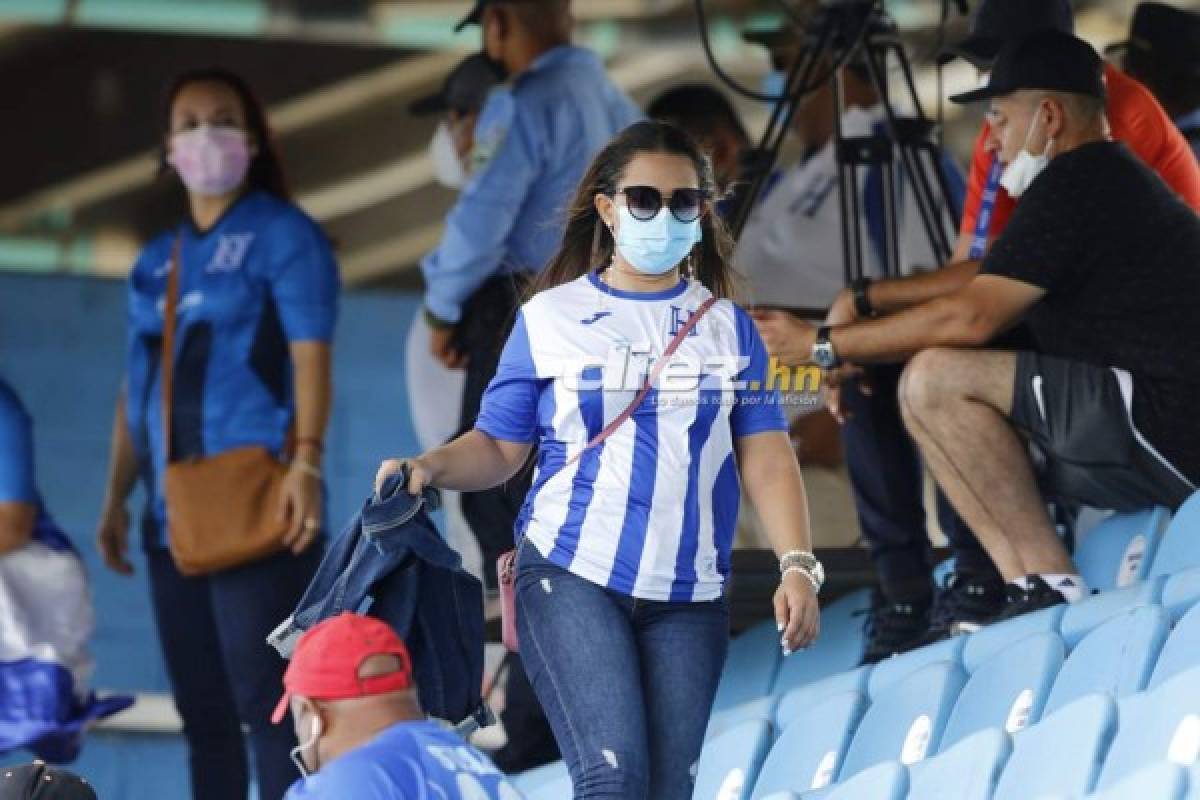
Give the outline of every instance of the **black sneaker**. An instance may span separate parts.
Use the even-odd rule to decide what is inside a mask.
[[[1024,589],[1012,584],[1007,585],[1008,598],[1006,606],[1002,612],[998,615],[995,621],[1002,621],[1043,609],[1066,603],[1068,599],[1059,591],[1051,587],[1038,575],[1031,575],[1027,577],[1029,588]]]
[[[874,664],[884,659],[920,646],[929,626],[929,610],[927,606],[888,602],[876,591],[866,626],[867,642],[861,664]]]
[[[1005,583],[997,576],[974,577],[953,571],[947,578],[943,587],[936,592],[927,635],[922,644],[930,644],[956,635],[973,632],[994,620],[1006,609]]]

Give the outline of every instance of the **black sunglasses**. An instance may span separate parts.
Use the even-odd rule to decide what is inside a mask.
[[[659,189],[649,186],[629,186],[617,191],[613,195],[625,194],[626,204],[632,216],[639,221],[647,221],[655,218],[664,205],[663,196]],[[699,188],[679,188],[672,192],[667,204],[672,215],[681,222],[688,223],[695,221],[700,217],[707,194]]]

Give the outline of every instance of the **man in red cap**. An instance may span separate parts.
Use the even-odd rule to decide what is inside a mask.
[[[290,788],[285,800],[402,800],[419,797],[520,800],[520,795],[483,754],[438,723],[426,719],[419,706],[408,649],[386,622],[370,617],[345,612],[312,628],[300,639],[284,677],[285,692],[271,719],[280,724],[290,707],[299,744],[292,755],[304,778]]]

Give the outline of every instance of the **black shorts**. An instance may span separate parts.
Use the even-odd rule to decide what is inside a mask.
[[[1049,497],[1080,503],[1102,509],[1133,511],[1156,505],[1176,509],[1195,489],[1137,430],[1132,422],[1132,378],[1124,371],[1023,351],[1017,353],[1011,421],[1027,438],[1041,490]]]

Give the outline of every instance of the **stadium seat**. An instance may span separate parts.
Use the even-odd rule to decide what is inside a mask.
[[[1101,790],[1112,788],[1143,767],[1161,761],[1167,761],[1186,768],[1195,765],[1200,758],[1200,667],[1195,667],[1168,680],[1155,690],[1128,697],[1118,703],[1117,730],[1095,787]],[[1151,792],[1145,797],[1158,797]]]
[[[873,701],[903,679],[930,664],[946,661],[961,664],[961,657],[967,636],[956,636],[948,639],[888,658],[876,664],[868,679],[868,695]]]
[[[873,765],[887,761],[899,761],[906,765],[914,764],[937,751],[943,729],[956,699],[966,681],[966,673],[958,663],[947,661],[928,665],[882,691],[867,710],[852,740],[838,774],[840,782]]]
[[[1116,714],[1113,699],[1102,695],[1093,695],[1083,698],[1051,715],[1013,737],[1013,750],[1001,774],[993,800],[1029,800],[1047,795],[1073,797],[1085,794],[1090,788],[1099,769],[1099,762],[1112,735]]]
[[[997,728],[1013,734],[1040,719],[1047,697],[1065,658],[1065,647],[1060,637],[1053,633],[1039,633],[1016,642],[982,665],[971,675],[957,700],[943,735],[939,751],[945,751],[972,734],[987,728]]]
[[[736,706],[713,712],[710,718],[705,737],[707,739],[720,735],[731,728],[744,722],[755,720],[763,720],[772,721],[775,717],[775,711],[780,699],[774,695],[767,695],[746,702]]]
[[[1184,800],[1188,785],[1187,770],[1175,764],[1164,762],[1145,767],[1109,789],[1088,796],[1087,800]]]
[[[572,795],[573,787],[567,767],[562,760],[524,772],[512,779],[515,787],[520,790],[527,800],[558,800]]]
[[[1173,621],[1177,621],[1200,600],[1200,567],[1187,569],[1169,576],[1162,591],[1161,603],[1168,611]]]
[[[1196,492],[1179,508],[1164,534],[1153,559],[1148,576],[1166,575],[1182,571],[1187,568],[1200,567],[1200,492]]]
[[[1163,531],[1170,519],[1169,509],[1158,507],[1136,512],[1115,514],[1098,523],[1083,536],[1074,555],[1074,560],[1089,588],[1103,591],[1129,586],[1146,576]]]
[[[1001,730],[993,728],[973,734],[936,756],[911,766],[909,770],[910,785],[908,800],[944,800],[952,797],[956,800],[989,800],[1005,762],[1011,751],[1011,738]]]
[[[728,730],[724,733],[707,741],[701,752],[693,797],[697,800],[745,800],[749,797],[769,748],[771,739],[771,724],[764,720],[750,720]]]
[[[1073,650],[1062,666],[1047,699],[1044,714],[1051,714],[1082,696],[1093,693],[1105,693],[1117,699],[1141,690],[1146,686],[1169,631],[1169,619],[1161,606],[1154,605],[1132,609],[1106,622],[1086,636]]]
[[[845,692],[861,692],[865,697],[867,680],[871,670],[871,666],[864,666],[853,670],[845,671],[794,689],[783,695],[775,709],[774,720],[777,732],[783,732],[793,720],[806,718],[812,708],[826,698]]]
[[[753,794],[755,800],[779,791],[805,791],[824,788],[830,784],[837,774],[850,742],[867,706],[866,697],[859,691],[849,691],[823,698],[813,696],[814,702],[804,708],[797,724],[785,728],[770,750],[758,775]]]
[[[881,764],[860,773],[850,780],[840,784],[826,796],[825,800],[862,800],[867,797],[873,800],[904,800],[908,782],[908,775],[903,765],[893,762]]]
[[[1147,690],[1153,690],[1176,675],[1189,669],[1200,666],[1200,606],[1194,606],[1175,626],[1169,635],[1159,655],[1149,682],[1147,686]]]
[[[773,619],[768,619],[750,628],[730,642],[728,653],[713,705],[713,711],[720,711],[738,706],[762,697],[769,693],[782,657],[779,632]]]
[[[964,665],[968,672],[973,673],[984,663],[1015,642],[1037,633],[1058,632],[1061,619],[1066,610],[1066,606],[1060,605],[989,625],[967,636],[962,658]]]
[[[1087,634],[1107,621],[1132,609],[1158,603],[1166,579],[1158,577],[1125,588],[1113,590],[1090,596],[1080,601],[1067,606],[1059,625],[1059,630],[1069,650],[1074,648]]]
[[[795,688],[858,666],[861,661],[865,645],[865,625],[870,604],[870,590],[863,589],[844,596],[822,610],[820,635],[813,645],[784,658],[780,666],[772,691],[775,695],[782,695]]]

